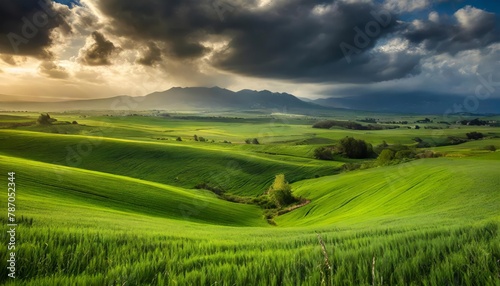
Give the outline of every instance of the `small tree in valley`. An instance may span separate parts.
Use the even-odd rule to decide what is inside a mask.
[[[276,206],[280,208],[284,206],[288,205],[296,201],[296,199],[293,195],[291,190],[291,186],[289,184],[285,179],[285,174],[276,175],[275,179],[268,191],[269,196]]]

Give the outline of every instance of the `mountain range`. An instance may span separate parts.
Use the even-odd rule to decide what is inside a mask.
[[[409,113],[429,114],[474,113],[500,114],[500,98],[479,99],[472,97],[466,99],[462,97],[422,92],[384,93],[385,94],[374,93],[317,99],[299,98],[289,93],[278,93],[265,90],[259,91],[246,89],[235,92],[227,89],[216,87],[209,88],[205,87],[175,87],[168,90],[135,97],[124,95],[100,99],[78,100],[54,102],[35,102],[13,101],[17,97],[0,95],[0,110],[9,111],[40,111],[44,112],[82,110],[154,110],[177,111],[227,111],[250,110],[266,110],[274,112],[301,112],[307,114],[335,109],[358,110],[376,112]]]
[[[0,100],[0,110],[52,111],[87,110],[156,110],[177,111],[202,110],[206,111],[219,110],[245,110],[266,109],[281,112],[293,110],[326,110],[329,108],[312,103],[305,102],[290,94],[286,93],[274,93],[268,90],[258,91],[245,89],[237,92],[217,87],[208,88],[202,87],[193,87],[185,88],[175,87],[168,90],[160,92],[156,92],[143,96],[134,97],[130,96],[118,96],[109,98],[53,102],[30,102],[10,101]]]

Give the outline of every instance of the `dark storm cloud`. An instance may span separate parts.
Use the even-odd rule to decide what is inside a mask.
[[[131,38],[139,42],[161,41],[167,45],[167,58],[172,59],[198,59],[212,52],[211,46],[202,44],[207,42],[224,40],[228,43],[226,49],[213,53],[210,63],[217,68],[239,74],[260,77],[266,77],[313,82],[321,81],[364,82],[387,80],[403,77],[415,71],[418,60],[395,56],[401,61],[381,61],[388,56],[370,53],[378,41],[397,29],[396,16],[387,11],[383,11],[381,6],[360,1],[315,1],[295,0],[283,1],[275,0],[263,8],[258,8],[255,1],[240,2],[206,1],[189,0],[173,1],[151,0],[147,1],[117,0],[102,1],[98,3],[99,9],[111,19],[111,29],[114,34]],[[341,49],[341,43],[354,49]],[[365,35],[368,22],[368,30],[369,36]],[[345,58],[347,52],[349,60]],[[361,41],[363,45],[357,45]]]
[[[162,57],[162,54],[160,48],[154,43],[149,43],[146,51],[143,53],[142,57],[137,60],[138,63],[142,65],[149,66],[153,66],[157,63],[161,61]]]
[[[500,42],[500,31],[498,28],[498,21],[495,14],[486,12],[469,6],[457,11],[452,18],[446,17],[445,19],[436,21],[424,20],[410,24],[404,33],[406,38],[410,40],[413,44],[423,44],[426,49],[440,53],[446,53],[455,54],[463,50],[478,49],[482,49],[492,43]]]
[[[105,14],[112,19],[111,28],[115,34],[130,37],[137,40],[144,41],[158,40],[163,41],[169,45],[169,51],[173,57],[184,59],[191,58],[196,58],[201,56],[209,50],[199,43],[204,39],[207,34],[209,29],[220,26],[217,16],[211,5],[211,1],[185,0],[164,1],[160,0],[137,1],[135,0],[102,0],[98,2],[98,8]]]
[[[379,40],[397,28],[396,17],[374,5],[360,2],[354,3],[337,2],[331,6],[317,6],[305,1],[296,1],[296,3],[284,2],[268,12],[259,15],[247,14],[233,20],[234,24],[244,28],[237,31],[226,51],[218,54],[215,62],[216,66],[232,71],[249,75],[308,81],[330,81],[353,82],[388,80],[404,76],[411,68],[396,62],[373,60],[373,57],[385,57],[370,53]]]
[[[110,59],[117,53],[121,50],[113,44],[113,43],[105,38],[103,34],[97,31],[93,31],[92,36],[94,42],[91,46],[86,49],[82,49],[80,55],[79,59],[83,64],[91,66],[97,66],[110,65],[112,64]]]
[[[65,11],[57,7],[50,1],[46,0],[28,0],[6,1],[0,1],[0,53],[4,54],[33,56],[46,58],[52,56],[47,49],[51,46],[52,42],[50,35],[52,30],[58,27],[69,28],[63,17]]]

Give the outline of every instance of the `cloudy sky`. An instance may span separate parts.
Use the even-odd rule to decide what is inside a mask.
[[[267,89],[278,92],[289,92],[301,97],[347,96],[371,92],[398,92],[405,93],[419,91],[441,95],[467,96],[474,93],[482,78],[500,82],[500,2],[493,0],[333,0],[328,1],[296,0],[88,0],[72,1],[28,0],[6,1],[0,2],[0,92],[2,99],[50,101],[106,97],[118,95],[142,95],[176,86],[219,86],[234,90],[246,89]],[[495,97],[500,97],[498,84],[493,93]]]

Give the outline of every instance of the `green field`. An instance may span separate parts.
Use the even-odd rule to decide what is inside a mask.
[[[500,285],[500,151],[490,151],[488,146],[500,147],[500,128],[433,123],[427,125],[440,129],[409,129],[405,126],[388,130],[314,129],[311,124],[326,118],[359,120],[369,116],[392,121],[413,121],[426,117],[391,114],[356,115],[345,112],[321,118],[294,115],[232,114],[222,117],[206,114],[201,117],[182,115],[159,117],[147,113],[138,115],[94,113],[51,113],[59,121],[78,121],[78,124],[34,125],[38,113],[0,113],[0,182],[4,189],[2,200],[2,244],[7,245],[7,172],[16,172],[16,280],[8,278],[7,260],[10,252],[5,246],[0,249],[0,284],[13,285],[384,285]],[[334,144],[346,136],[362,139],[375,146],[385,141],[389,144],[401,144],[415,148],[415,137],[432,144],[415,150],[438,152],[441,157],[395,162],[384,165],[369,165],[377,159],[350,159],[339,157],[329,161],[314,159],[315,148]],[[285,174],[295,196],[307,199],[309,203],[274,218],[271,224],[265,219],[266,211],[257,204],[231,202],[210,191],[195,188],[201,184],[214,186],[231,196],[247,200],[264,194],[277,174]],[[448,136],[466,138],[465,134],[472,131],[484,133],[484,139],[446,146]],[[342,171],[345,163],[365,163],[367,167],[352,171]],[[245,144],[248,138],[257,138],[260,144]],[[207,142],[194,141],[194,134],[206,138]]]

